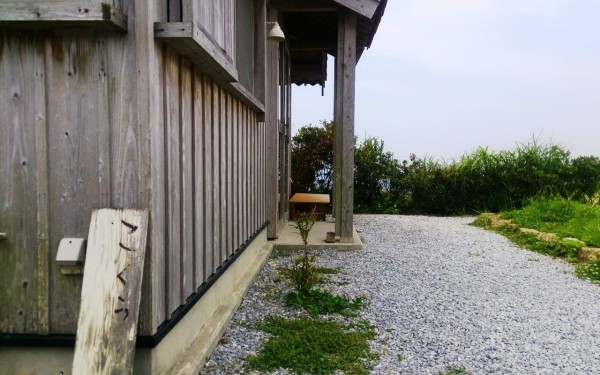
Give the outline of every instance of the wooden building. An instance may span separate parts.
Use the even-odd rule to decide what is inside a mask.
[[[61,274],[55,260],[61,238],[87,238],[93,208],[143,208],[150,212],[134,373],[195,373],[185,363],[201,366],[269,251],[267,240],[277,236],[288,215],[291,84],[325,84],[327,55],[336,58],[335,87],[335,174],[336,230],[344,242],[352,238],[354,71],[357,60],[372,41],[387,1],[380,0],[0,0],[0,373],[70,373],[80,304],[82,276]],[[277,21],[287,36],[284,42],[269,41],[266,35]]]

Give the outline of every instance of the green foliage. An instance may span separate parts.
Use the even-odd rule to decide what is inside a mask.
[[[598,261],[585,262],[578,265],[575,272],[578,277],[585,279],[587,279],[596,284],[600,284],[600,260],[596,260]]]
[[[320,278],[319,273],[315,271],[316,257],[311,255],[308,244],[310,232],[316,221],[316,216],[314,210],[310,213],[300,213],[294,223],[301,237],[303,244],[303,254],[300,258],[295,259],[290,269],[284,271],[284,275],[286,275],[298,293],[307,293],[319,282]]]
[[[375,338],[376,334],[372,326],[365,324],[346,325],[342,323],[331,321],[314,320],[309,318],[303,318],[296,320],[288,320],[278,317],[267,317],[263,323],[259,324],[259,329],[271,334],[258,355],[247,357],[251,368],[262,372],[273,371],[281,367],[287,369],[296,374],[308,373],[313,374],[333,374],[337,371],[342,371],[346,374],[367,375],[370,368],[368,363],[377,359],[377,355],[371,352],[368,341]]]
[[[296,293],[288,293],[284,298],[284,302],[289,306],[294,306],[301,307],[310,312],[313,317],[324,314],[338,313],[345,316],[353,316],[352,312],[360,309],[365,306],[362,298],[358,297],[354,298],[351,300],[346,296],[332,295],[329,291],[316,289],[304,294]]]
[[[324,280],[320,273],[316,269],[316,257],[313,255],[309,256],[302,256],[294,259],[291,268],[282,268],[280,271],[289,281],[294,289],[301,294],[307,294],[318,284]]]
[[[569,152],[556,145],[539,143],[535,139],[526,144],[518,144],[515,149],[492,152],[487,148],[481,147],[455,161],[448,163],[428,158],[420,158],[413,154],[406,160],[399,162],[391,152],[385,151],[383,140],[368,136],[362,143],[355,145],[354,153],[355,171],[355,212],[360,213],[461,214],[487,211],[494,212],[519,208],[536,196],[559,196],[580,201],[600,202],[600,158],[593,156],[583,156],[572,159]],[[292,192],[332,193],[333,122],[322,122],[322,127],[309,126],[301,128],[292,143]]]
[[[518,210],[514,210],[501,214],[503,218],[511,219],[516,224],[521,227],[525,227],[547,232],[556,233],[562,237],[573,237],[582,240],[590,246],[596,246],[600,247],[600,232],[598,228],[600,225],[600,208],[560,197],[556,196],[551,198],[538,198],[530,200],[529,204]]]
[[[395,203],[395,196],[394,191],[400,177],[400,171],[398,161],[394,158],[392,153],[384,151],[384,141],[376,138],[368,137],[361,144],[356,147],[354,152],[355,174],[355,182],[354,186],[355,192],[355,212],[359,213],[363,212],[368,213],[388,213],[393,214],[398,213]]]
[[[299,192],[320,193],[324,193],[331,194],[332,186],[333,152],[333,122],[321,121],[322,127],[314,126],[305,126],[299,129],[298,133],[292,138],[291,151],[292,175],[291,174],[292,184],[291,189],[293,193]]]

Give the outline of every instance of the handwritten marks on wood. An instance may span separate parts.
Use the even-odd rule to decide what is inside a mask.
[[[132,374],[141,291],[142,275],[146,242],[148,215],[147,210],[121,209],[99,209],[93,211],[88,238],[87,252],[85,264],[73,370],[73,374]]]

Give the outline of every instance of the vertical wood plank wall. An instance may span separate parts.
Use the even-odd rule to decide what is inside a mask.
[[[65,237],[87,237],[91,211],[95,207],[140,207],[139,143],[142,136],[132,101],[136,94],[136,85],[122,76],[125,72],[135,72],[135,50],[127,47],[131,35],[62,32],[57,30],[50,33],[0,31],[0,108],[2,139],[0,146],[0,231],[9,233],[9,239],[0,243],[0,251],[5,257],[0,264],[0,299],[3,305],[0,315],[0,332],[21,333],[74,333],[76,329],[82,277],[62,276],[55,262],[59,241]]]
[[[266,221],[266,212],[263,206],[267,200],[264,185],[265,178],[266,124],[257,120],[257,114],[209,77],[203,74],[193,65],[165,46],[159,61],[163,99],[165,138],[165,181],[168,198],[164,203],[165,220],[168,224],[166,229],[165,254],[166,293],[164,301],[156,301],[164,311],[166,319],[204,282],[251,237],[255,234]]]
[[[161,117],[159,130],[138,119],[135,35],[88,32],[77,33],[55,30],[50,33],[0,31],[0,111],[2,136],[0,140],[0,232],[8,232],[8,240],[0,241],[0,251],[4,257],[0,263],[0,333],[71,334],[76,332],[82,277],[61,275],[55,261],[60,239],[66,237],[87,237],[92,208],[101,207],[143,207],[152,202],[161,206],[152,210],[151,225],[165,229],[151,244],[152,273],[151,299],[142,298],[142,316],[155,321],[141,323],[140,334],[149,335],[166,319],[266,222],[264,183],[267,129],[256,113],[187,61],[165,47],[158,47],[157,94],[162,105],[154,111]],[[161,188],[150,191],[149,173],[163,176]],[[159,138],[162,147],[152,146],[152,155],[146,152],[150,137]],[[152,199],[147,196],[160,190],[165,199]],[[132,5],[129,1],[122,0],[124,9]]]

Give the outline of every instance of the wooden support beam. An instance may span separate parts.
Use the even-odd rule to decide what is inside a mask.
[[[354,186],[354,133],[355,89],[356,45],[356,39],[357,21],[356,14],[348,11],[339,13],[338,22],[338,48],[336,56],[335,87],[334,138],[334,182],[336,186],[335,190],[336,236],[340,235],[340,241],[346,243],[353,242],[353,208]]]
[[[111,5],[103,3],[87,1],[79,2],[63,1],[61,2],[13,2],[0,4],[0,28],[15,28],[20,29],[68,27],[78,26],[85,27],[92,27],[115,30],[127,31],[127,17],[118,9]]]
[[[268,41],[266,48],[266,60],[265,117],[267,137],[266,158],[267,163],[266,190],[266,213],[269,223],[267,229],[267,236],[272,239],[278,237],[280,229],[279,224],[279,205],[281,199],[288,199],[279,197],[278,184],[278,168],[279,162],[278,145],[278,141],[279,126],[277,116],[278,111],[279,67],[278,63],[279,55],[279,43],[272,41]],[[267,21],[272,22],[277,21],[277,11],[271,8],[267,14]]]

